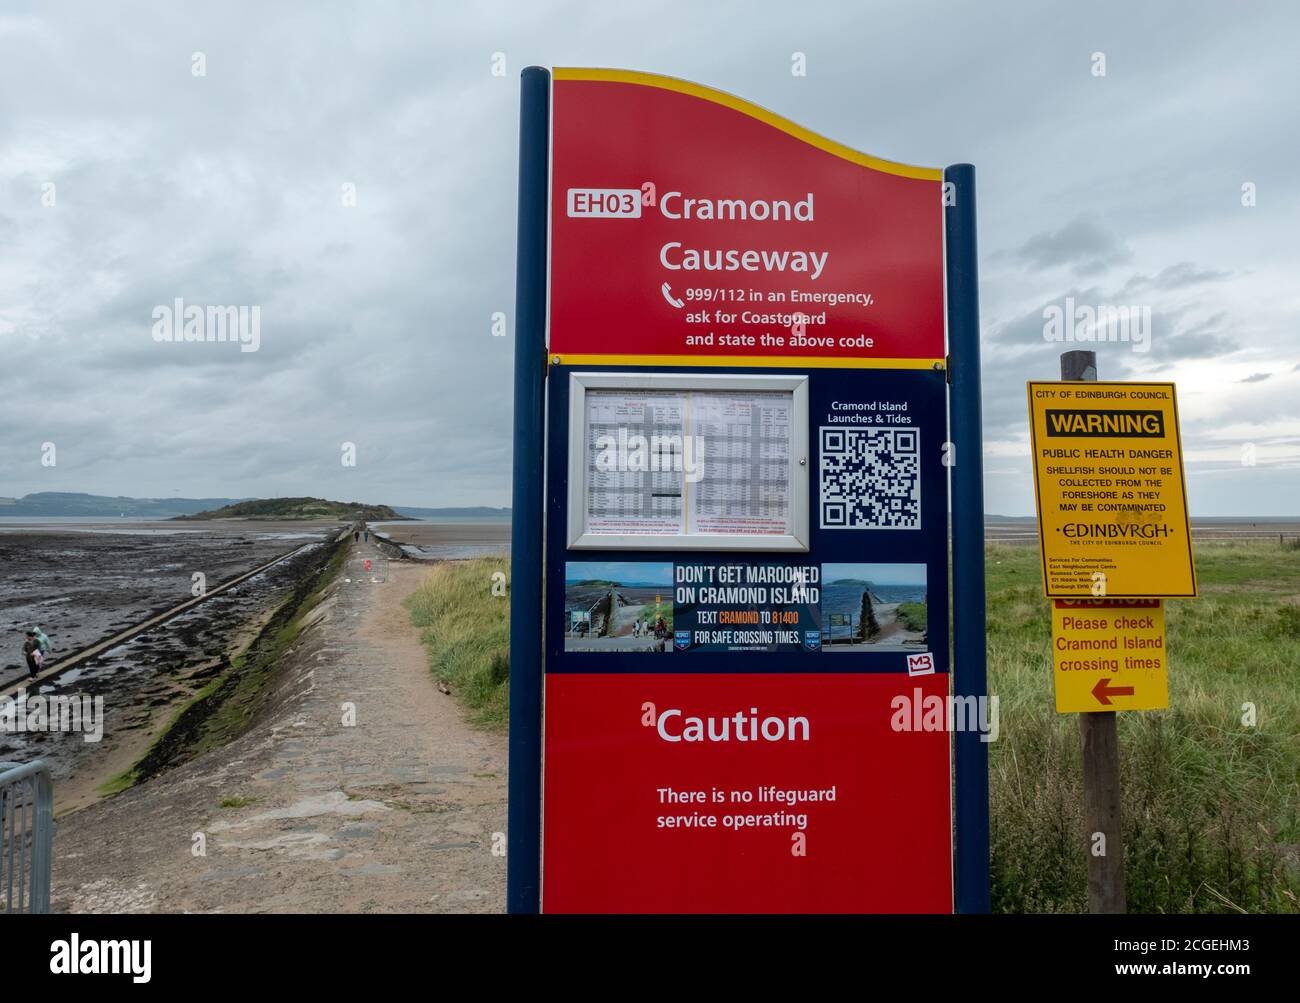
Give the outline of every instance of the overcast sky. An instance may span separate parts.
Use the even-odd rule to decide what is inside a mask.
[[[889,159],[935,167],[969,160],[978,170],[988,512],[1031,512],[1024,380],[1057,377],[1060,346],[1043,340],[1043,307],[1065,301],[1150,307],[1153,329],[1149,352],[1102,345],[1101,377],[1177,380],[1193,515],[1296,515],[1300,483],[1300,190],[1297,186],[1300,8],[1288,3],[700,3],[22,3],[0,0],[0,495],[56,490],[163,497],[304,494],[407,505],[510,504],[511,339],[490,336],[493,311],[513,312],[518,73],[526,64],[623,66],[683,77],[736,93],[839,141]],[[260,304],[261,348],[155,343],[152,310],[179,297],[192,304]],[[356,443],[357,466],[341,465],[341,443]],[[791,75],[793,52],[806,53],[807,77]],[[40,465],[45,441],[57,447],[56,466]],[[507,76],[491,74],[495,52],[505,53]],[[343,205],[343,184],[355,184],[356,206]],[[1257,205],[1241,204],[1245,183],[1255,185]],[[1105,53],[1105,76],[1094,76],[1094,52]],[[1243,445],[1254,444],[1255,466],[1242,464]]]

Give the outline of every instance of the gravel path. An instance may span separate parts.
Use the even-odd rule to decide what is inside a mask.
[[[386,582],[340,578],[288,654],[260,720],[238,740],[111,799],[61,818],[55,840],[54,903],[56,911],[385,912],[490,912],[504,909],[505,857],[494,855],[494,833],[504,832],[506,811],[506,740],[466,726],[454,698],[438,693],[416,633],[400,601],[417,586],[427,569],[393,560]],[[384,560],[375,546],[361,544],[351,556]],[[344,726],[345,704],[355,706],[355,725]],[[195,856],[194,848],[202,842],[207,855]]]

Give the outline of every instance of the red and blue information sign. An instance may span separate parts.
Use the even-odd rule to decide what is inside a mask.
[[[953,909],[952,733],[945,707],[950,693],[943,172],[882,161],[839,145],[735,97],[679,80],[626,71],[556,69],[553,82],[545,464],[544,689],[540,907],[547,912],[947,912]],[[573,374],[621,374],[629,388],[650,374],[780,374],[807,377],[805,440],[790,443],[807,487],[806,549],[683,548],[670,536],[657,545],[571,548],[572,469]]]
[[[674,363],[701,357],[743,365],[758,359],[863,360],[927,365],[944,356],[942,172],[879,160],[832,142],[743,100],[686,81],[623,70],[554,70],[550,351],[563,357],[638,355]],[[801,337],[793,337],[780,316],[801,311],[810,318]]]

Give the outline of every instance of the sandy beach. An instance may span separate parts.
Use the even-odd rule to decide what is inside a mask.
[[[42,758],[52,767],[60,810],[93,801],[102,782],[133,765],[180,705],[221,672],[298,583],[319,571],[328,555],[328,544],[348,528],[341,522],[221,520],[204,521],[68,520],[0,520],[0,556],[14,572],[0,583],[0,628],[11,643],[0,655],[0,691],[22,687],[27,697],[75,695],[103,699],[103,738],[94,744],[71,732],[0,733],[0,760]],[[389,537],[409,557],[434,560],[507,552],[509,544],[508,522],[425,523],[397,522],[372,527],[372,535]],[[193,598],[197,572],[209,590],[281,557],[285,560],[188,610],[54,676],[28,686],[21,648],[26,627],[38,624],[52,640],[51,668],[74,653]]]
[[[386,581],[334,578],[261,694],[248,731],[128,790],[60,818],[54,866],[55,912],[501,912],[505,894],[506,737],[470,727],[455,699],[439,691],[404,603],[429,571],[415,561],[393,561]],[[349,560],[383,559],[372,542],[347,543]],[[342,703],[356,707],[356,724],[348,726],[339,714]],[[196,833],[204,838],[204,854],[193,854]]]
[[[305,544],[322,541],[343,529],[342,524],[223,522],[21,522],[0,521],[0,558],[11,571],[0,584],[0,636],[11,642],[0,654],[0,687],[23,676],[22,629],[36,623],[52,638],[56,660],[149,615],[176,605],[193,594],[195,572],[204,575],[206,588],[212,587]],[[256,598],[257,588],[244,589],[244,605]]]
[[[343,529],[340,524],[219,522],[53,522],[0,524],[0,558],[19,572],[0,582],[0,626],[9,644],[0,661],[0,690],[21,687],[25,698],[74,695],[103,701],[102,739],[88,743],[80,732],[60,731],[0,732],[0,760],[45,759],[56,782],[56,805],[61,809],[95,800],[97,786],[133,764],[178,705],[230,665],[230,659],[296,584],[323,564],[327,543]],[[292,556],[226,591],[59,674],[58,664],[87,647],[194,597],[195,573],[201,573],[209,590],[284,555]],[[24,628],[37,623],[53,642],[49,665],[56,674],[29,685],[21,649]]]
[[[406,556],[422,560],[457,559],[509,553],[511,524],[508,520],[473,520],[438,522],[408,521],[371,523],[371,527],[380,537],[399,545]]]

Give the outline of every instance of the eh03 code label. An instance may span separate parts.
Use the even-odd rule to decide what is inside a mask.
[[[567,216],[572,217],[605,218],[641,218],[641,192],[637,189],[591,189],[569,188],[567,192]]]

